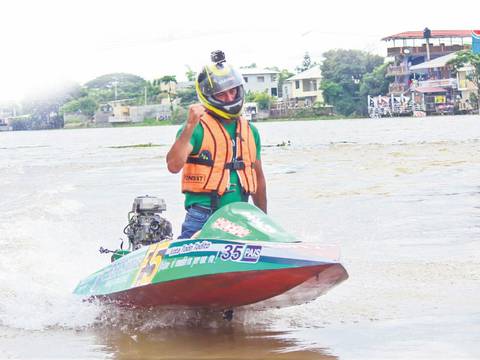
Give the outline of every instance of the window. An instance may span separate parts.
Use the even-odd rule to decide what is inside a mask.
[[[245,83],[248,83],[248,77],[243,77]]]
[[[307,92],[312,91],[316,91],[317,89],[317,81],[314,79],[306,79],[302,81],[302,83],[303,91]]]
[[[277,96],[277,88],[271,88],[271,95],[273,96]]]
[[[264,82],[265,81],[264,76],[257,76],[257,82]]]
[[[295,82],[295,88],[298,89],[300,88],[300,82],[301,81],[297,80]]]
[[[273,82],[277,81],[277,76],[274,74],[275,75],[271,75],[271,81]]]

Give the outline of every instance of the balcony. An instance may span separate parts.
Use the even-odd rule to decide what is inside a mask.
[[[389,93],[392,94],[402,94],[409,90],[409,89],[408,85],[404,84],[397,83],[393,83],[389,85]]]
[[[393,47],[387,49],[387,56],[409,55],[413,54],[418,55],[426,55],[427,51],[426,48],[426,44],[422,44],[422,46],[408,47]],[[469,44],[463,45],[456,44],[454,45],[447,45],[443,44],[437,45],[430,44],[430,54],[446,54],[462,50],[469,49],[470,45]]]
[[[396,76],[405,75],[409,74],[409,70],[407,66],[405,65],[401,65],[397,66],[393,65],[389,65],[387,69],[387,71],[386,75],[389,76]]]
[[[453,78],[448,78],[450,79],[429,80],[421,81],[418,82],[418,86],[421,87],[439,87],[444,88],[446,87],[457,88],[458,86],[457,80]]]

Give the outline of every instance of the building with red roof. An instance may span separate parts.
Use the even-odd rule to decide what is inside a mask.
[[[406,113],[421,110],[428,114],[440,112],[442,113],[453,112],[454,104],[457,99],[462,97],[458,84],[458,80],[448,65],[448,61],[454,58],[456,52],[471,48],[472,30],[431,30],[426,28],[422,31],[407,31],[387,36],[381,40],[388,42],[387,57],[393,58],[393,63],[387,68],[387,76],[394,76],[394,81],[389,85],[390,108],[395,114],[395,107],[405,109]],[[378,103],[374,97],[368,97],[370,112],[372,105]],[[396,104],[402,104],[406,102],[410,105],[400,107]]]

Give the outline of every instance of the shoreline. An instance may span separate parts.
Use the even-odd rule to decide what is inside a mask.
[[[92,124],[84,124],[65,126],[59,129],[69,130],[78,129],[110,128],[117,128],[140,127],[146,127],[153,126],[151,127],[162,126],[177,126],[183,124],[183,122],[177,123],[173,121],[167,120],[157,121],[147,120],[147,121],[136,123],[129,123],[112,125],[108,124],[98,124],[100,125]],[[270,118],[259,121],[254,121],[255,124],[260,123],[281,122],[285,122],[292,121],[290,122],[301,121],[323,121],[340,120],[363,119],[370,119],[367,117],[364,118],[360,117],[346,117],[338,115],[333,116],[308,117],[302,118]]]

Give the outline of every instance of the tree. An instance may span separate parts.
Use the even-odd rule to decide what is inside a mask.
[[[71,113],[80,113],[84,114],[88,116],[93,116],[98,106],[97,102],[92,98],[87,96],[72,100],[66,103],[60,107],[60,114]]]
[[[161,84],[160,83],[165,85],[167,89],[163,91],[167,93],[170,105],[171,110],[173,113],[173,96],[172,85],[173,83],[177,83],[176,76],[174,75],[166,75],[159,79],[159,85]]]
[[[268,67],[265,69],[270,70],[277,71],[279,72],[278,77],[278,96],[280,99],[283,95],[283,85],[286,79],[290,78],[295,74],[286,69],[279,70],[279,68],[275,66],[272,67]]]
[[[187,69],[186,73],[185,74],[187,78],[188,81],[195,81],[197,76],[197,73],[193,71],[189,65],[186,65]]]
[[[253,68],[257,68],[257,64],[255,63],[251,63],[250,65],[244,66],[239,67],[241,68],[245,68],[249,69]]]
[[[258,92],[255,96],[255,97],[254,101],[257,103],[260,110],[269,110],[272,100],[272,98],[268,93],[264,92]]]
[[[90,96],[94,97],[99,102],[104,102],[119,99],[137,99],[140,104],[142,101],[145,87],[149,84],[141,77],[133,74],[123,73],[113,73],[100,76],[90,81],[85,84]]]
[[[197,102],[197,94],[195,88],[191,87],[192,88],[187,88],[183,90],[177,92],[177,97],[180,98],[180,105],[184,106],[188,106],[192,104]]]
[[[63,116],[60,115],[60,109],[62,105],[72,100],[76,96],[82,93],[81,88],[77,83],[70,83],[69,84],[57,85],[57,87],[53,89],[44,91],[40,94],[30,96],[27,101],[22,101],[22,114],[29,114],[29,119],[25,124],[25,129],[38,129],[59,128],[63,127]]]
[[[393,82],[394,78],[393,76],[387,76],[387,70],[390,63],[385,63],[378,66],[371,72],[364,75],[360,83],[359,95],[361,99],[366,99],[368,95],[376,96],[388,93],[389,89],[389,85]],[[366,101],[360,103],[362,112],[365,116],[368,112],[367,105]]]
[[[321,66],[322,75],[321,88],[324,92],[325,100],[330,104],[335,106],[337,112],[343,115],[349,116],[354,114],[359,115],[364,113],[364,107],[365,99],[361,97],[360,88],[363,78],[367,74],[372,72],[378,66],[384,63],[383,57],[358,50],[331,50],[324,53],[324,60]]]
[[[255,101],[255,97],[257,93],[252,91],[247,91],[245,95],[245,102],[253,102]]]
[[[296,67],[297,74],[298,73],[300,73],[309,69],[316,65],[318,65],[314,62],[313,64],[311,58],[308,52],[305,52],[303,59],[303,61],[301,65]]]
[[[448,62],[448,66],[449,64],[456,73],[462,68],[469,64],[473,68],[471,72],[467,75],[468,80],[472,81],[476,87],[477,90],[476,97],[479,114],[480,114],[480,54],[475,54],[470,50],[465,50],[457,53],[456,57]]]
[[[257,103],[260,110],[267,110],[269,109],[273,99],[267,92],[260,92],[248,91],[246,94],[245,98],[245,102],[255,102]]]

